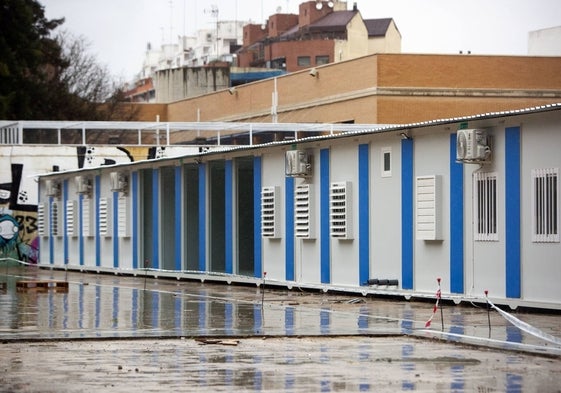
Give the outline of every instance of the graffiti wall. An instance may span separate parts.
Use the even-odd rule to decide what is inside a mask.
[[[37,213],[38,195],[36,176],[55,171],[71,170],[144,160],[170,157],[198,153],[198,148],[183,146],[173,146],[161,147],[139,146],[126,147],[120,146],[82,146],[74,147],[64,146],[2,145],[0,149],[0,258],[10,258],[30,263],[36,263],[38,259]]]

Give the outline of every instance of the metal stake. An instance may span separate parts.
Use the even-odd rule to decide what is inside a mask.
[[[484,291],[486,298],[487,308],[488,322],[489,334],[489,338],[491,338],[491,329],[490,312],[490,304],[488,300],[488,290],[486,290]]]
[[[145,275],[144,286],[144,290],[146,290],[147,275],[148,267],[148,259],[146,259],[144,263]]]
[[[438,296],[440,308],[441,318],[441,328],[443,332],[444,330],[443,311],[441,293],[441,278],[437,278],[438,286]]]
[[[265,271],[263,275],[262,288],[262,301],[261,308],[263,309],[264,304],[265,288],[266,273]]]

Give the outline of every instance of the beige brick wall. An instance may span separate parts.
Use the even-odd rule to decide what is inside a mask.
[[[353,121],[357,123],[405,123],[534,106],[561,101],[561,57],[532,57],[456,55],[379,54],[318,67],[318,77],[311,77],[306,70],[277,78],[278,106],[278,122],[336,122]],[[270,122],[274,80],[270,79],[236,87],[236,94],[231,94],[226,90],[167,104],[167,117],[161,116],[161,121],[239,121]],[[143,104],[142,112],[148,111],[149,117],[162,108],[152,110],[151,105]]]

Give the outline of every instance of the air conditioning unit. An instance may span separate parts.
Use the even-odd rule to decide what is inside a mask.
[[[51,180],[50,179],[45,181],[46,193],[45,191],[46,196],[53,197],[58,197],[60,194],[60,185],[59,181]]]
[[[111,191],[116,192],[120,192],[125,193],[127,192],[128,184],[128,180],[126,174],[119,172],[112,172],[110,173],[111,187]]]
[[[489,158],[491,151],[486,130],[482,129],[463,129],[457,131],[456,150],[456,160],[463,162],[481,162],[485,161]]]
[[[307,152],[303,150],[290,150],[286,151],[285,160],[285,172],[286,176],[291,177],[307,177],[311,176],[312,172],[311,155]]]
[[[75,179],[76,188],[76,192],[79,194],[89,194],[91,190],[91,182],[89,178],[84,176],[76,176]]]

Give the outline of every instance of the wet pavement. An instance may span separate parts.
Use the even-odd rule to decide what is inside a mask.
[[[424,327],[433,312],[433,303],[281,289],[271,287],[243,286],[126,276],[0,266],[0,392],[177,391],[371,391],[492,392],[561,391],[561,347],[519,329],[494,310],[488,311],[484,304],[460,305],[444,304],[435,314],[429,329]],[[531,312],[511,314],[544,333],[561,338],[561,315]],[[17,281],[57,280],[69,283],[68,288],[40,290],[17,288]]]

